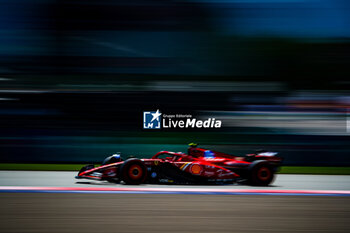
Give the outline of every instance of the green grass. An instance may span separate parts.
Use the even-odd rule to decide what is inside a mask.
[[[5,163],[0,163],[0,170],[21,170],[40,171],[78,171],[86,164],[25,164]]]
[[[0,170],[19,170],[42,171],[78,171],[86,164],[26,164],[4,163],[0,163]],[[282,166],[279,174],[314,174],[337,175],[350,175],[350,167],[329,167],[299,166]]]
[[[350,175],[350,167],[324,167],[304,166],[282,166],[280,172],[278,173],[283,174],[315,174],[334,175]]]

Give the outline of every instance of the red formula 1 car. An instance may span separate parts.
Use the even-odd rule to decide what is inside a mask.
[[[93,165],[86,165],[81,169],[76,177],[78,179],[84,178],[98,180],[104,180],[117,183],[122,182],[133,185],[145,183],[156,184],[164,183],[169,184],[212,184],[245,183],[252,185],[263,186],[267,186],[273,181],[275,172],[276,172],[281,162],[281,158],[276,156],[277,153],[271,152],[261,151],[241,157],[236,156],[200,148],[195,144],[190,144],[187,154],[164,151],[159,152],[150,159],[144,159],[130,158],[124,161],[120,157],[120,155],[115,155],[108,157],[103,161],[102,166],[96,167]]]

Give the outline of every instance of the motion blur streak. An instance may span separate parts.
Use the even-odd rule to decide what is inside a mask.
[[[103,232],[241,232],[245,233],[256,232],[326,232],[333,233],[348,232],[349,225],[348,220],[350,216],[350,199],[341,197],[320,197],[234,196],[168,195],[114,194],[8,194],[1,193],[0,226],[0,232],[19,232],[23,233],[32,232],[40,233],[53,232],[80,232],[88,233]]]
[[[35,163],[99,163],[108,155],[120,152],[124,159],[130,156],[148,157],[162,150],[186,152],[186,143],[199,142],[202,147],[239,155],[250,153],[257,149],[280,152],[285,165],[297,165],[350,166],[350,116],[350,68],[350,32],[349,28],[350,0],[117,0],[0,0],[0,162]],[[88,194],[0,193],[0,232],[16,233],[79,232],[85,233],[122,232],[280,232],[349,232],[350,197],[228,196],[128,194]],[[222,121],[222,129],[178,129],[142,130],[142,111],[158,111],[168,114],[189,114],[196,118],[215,118]],[[82,186],[94,184],[73,184],[73,174],[36,173],[26,176],[18,172],[5,172],[0,175],[2,185],[29,185],[29,181],[41,185]],[[303,186],[342,190],[349,177],[326,178],[282,176],[292,188],[294,181]]]
[[[106,155],[121,152],[125,158],[132,154],[144,158],[161,150],[185,151],[187,143],[194,141],[205,147],[215,147],[224,152],[242,155],[261,148],[280,152],[286,165],[350,166],[349,122],[350,94],[349,23],[350,5],[348,0],[196,0],[162,1],[142,0],[122,1],[68,0],[49,1],[0,0],[0,23],[0,162],[70,162],[100,162]],[[181,130],[175,129],[148,131],[142,130],[142,111],[157,110],[170,114],[189,114],[197,118],[214,117],[222,121],[222,129],[197,129]]]

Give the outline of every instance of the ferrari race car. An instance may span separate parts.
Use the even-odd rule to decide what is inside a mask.
[[[198,148],[196,144],[190,144],[187,154],[178,152],[163,151],[159,152],[149,159],[144,159],[130,158],[124,161],[121,158],[119,154],[113,155],[106,158],[103,162],[101,166],[89,165],[84,166],[79,172],[76,179],[83,179],[103,180],[116,183],[123,182],[124,184],[135,185],[144,183],[153,184],[216,184],[245,183],[257,186],[268,186],[273,180],[276,172],[281,162],[281,158],[276,156],[277,152],[258,151],[255,153],[240,157],[210,150]]]

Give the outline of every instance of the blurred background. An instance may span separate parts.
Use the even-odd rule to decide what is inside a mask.
[[[203,146],[220,151],[241,155],[261,148],[280,152],[286,165],[317,165],[350,166],[350,117],[347,112],[350,106],[350,40],[350,2],[345,0],[185,0],[181,1],[119,0],[82,1],[46,0],[1,0],[0,15],[0,162],[35,163],[64,163],[101,162],[104,157],[119,151],[126,157],[130,155],[149,157],[161,150],[186,151],[188,142],[196,142]],[[142,112],[157,109],[164,113],[192,114],[196,118],[214,117],[222,120],[223,127],[219,129],[142,130]]]

